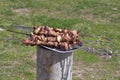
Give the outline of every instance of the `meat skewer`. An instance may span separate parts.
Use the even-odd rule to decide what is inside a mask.
[[[83,43],[78,39],[78,37],[80,33],[81,32],[79,32],[76,30],[71,30],[56,28],[51,28],[47,26],[37,26],[32,28],[34,29],[33,32],[31,34],[31,39],[27,38],[23,39],[23,43],[27,45],[35,46],[36,45],[44,45],[50,47],[56,48],[62,50],[67,50],[72,48],[72,45],[78,45]]]

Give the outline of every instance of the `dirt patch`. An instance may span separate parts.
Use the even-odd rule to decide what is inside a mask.
[[[99,17],[94,14],[93,13],[93,9],[91,8],[88,8],[81,10],[76,14],[79,18],[83,18],[83,19],[91,21],[97,24],[97,23],[102,22],[110,22],[110,20],[105,18]]]
[[[73,68],[73,76],[78,79],[81,80],[91,80],[89,79],[95,80],[100,79],[101,80],[106,79],[110,79],[111,76],[113,79],[114,80],[117,78],[119,78],[120,74],[120,71],[118,71],[117,72],[117,67],[118,69],[119,70],[118,66],[112,65],[111,66],[111,62],[104,62],[102,61],[98,63],[94,63],[90,65],[87,65],[83,63],[80,61],[74,61]]]
[[[81,62],[77,61],[79,62],[74,61],[76,62],[73,62],[73,71],[72,72],[73,76],[81,80],[84,80],[83,72],[84,74],[85,72],[82,67],[83,67]],[[80,65],[82,66],[79,66]]]
[[[120,71],[116,71],[114,75],[116,76],[114,77],[120,77]]]
[[[12,9],[13,12],[15,12],[20,15],[24,15],[28,16],[30,14],[31,10],[27,8],[21,8],[17,9]]]
[[[37,56],[35,52],[34,55],[33,53],[30,57],[32,61],[33,60],[35,63],[37,58]]]

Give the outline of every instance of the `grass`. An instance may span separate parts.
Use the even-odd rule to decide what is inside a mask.
[[[50,0],[52,1],[46,0],[25,0],[18,0],[20,1],[14,0],[0,0],[0,27],[3,27],[9,29],[13,29],[13,27],[11,26],[18,25],[28,26],[43,25],[47,25],[53,27],[65,28],[70,29],[76,29],[81,31],[81,34],[89,35],[90,36],[84,36],[79,38],[84,42],[84,46],[81,49],[74,52],[73,78],[73,80],[119,80],[120,78],[120,70],[119,72],[120,66],[120,50],[119,52],[120,46],[120,30],[119,32],[120,26],[119,28],[120,22],[120,1],[118,0],[58,0],[60,1],[54,0]],[[1,75],[0,80],[35,80],[36,76],[36,62],[30,57],[33,56],[36,52],[36,48],[34,47],[27,47],[22,44],[21,41],[26,36],[5,31],[0,31],[0,77]],[[98,49],[104,49],[111,53],[112,54],[112,58],[103,57],[84,50],[82,49],[88,47]],[[98,54],[102,53],[100,50]],[[11,40],[11,39],[15,39],[16,40]],[[4,38],[4,40],[1,39]]]

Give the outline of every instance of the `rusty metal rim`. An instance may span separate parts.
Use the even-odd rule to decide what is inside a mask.
[[[55,48],[53,48],[42,45],[39,47],[42,47],[49,50],[59,53],[70,53],[76,50],[81,48],[82,46],[82,44],[78,45],[74,45],[73,48],[65,51]]]

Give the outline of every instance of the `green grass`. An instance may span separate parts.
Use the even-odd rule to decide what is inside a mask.
[[[75,70],[80,71],[81,76],[78,76],[78,74],[73,74],[73,80],[119,80],[120,78],[120,70],[119,72],[120,66],[120,41],[120,25],[120,4],[119,6],[120,2],[119,0],[50,0],[0,0],[0,27],[3,27],[9,29],[13,29],[12,26],[17,25],[29,26],[44,25],[55,27],[80,30],[82,35],[83,34],[94,36],[92,37],[84,36],[79,38],[84,42],[84,44],[82,48],[90,47],[91,48],[99,49],[103,48],[112,53],[112,58],[105,58],[95,54],[93,54],[82,49],[78,50],[74,52],[74,58],[73,73]],[[35,60],[32,60],[31,56],[36,53],[36,47],[28,47],[22,44],[21,40],[26,36],[5,31],[0,31],[0,73],[0,80],[35,80],[36,78],[36,64]],[[11,39],[17,39],[15,40],[9,40]],[[7,40],[5,40],[7,38],[10,38]],[[1,39],[1,38],[5,38],[2,40]],[[109,40],[106,39],[111,39]]]

